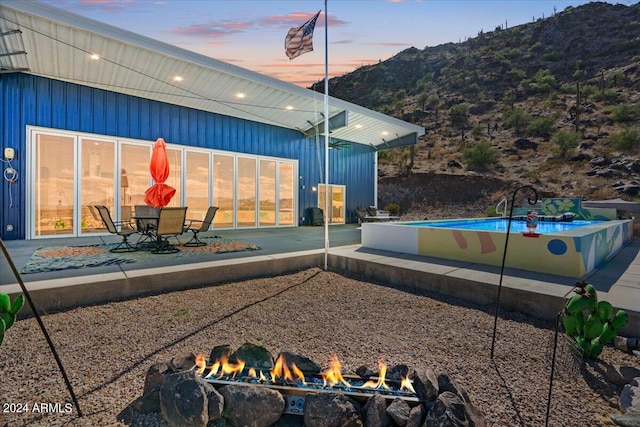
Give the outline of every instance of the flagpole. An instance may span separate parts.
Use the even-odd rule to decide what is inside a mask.
[[[324,219],[324,234],[325,240],[324,263],[324,271],[328,270],[329,231],[329,176],[329,95],[328,72],[328,23],[327,0],[324,1],[325,7],[325,70],[324,93],[324,116],[325,122],[324,126],[325,136],[325,196]]]

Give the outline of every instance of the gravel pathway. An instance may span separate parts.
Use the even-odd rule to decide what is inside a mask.
[[[467,389],[474,404],[485,414],[488,426],[542,426],[545,418],[550,362],[547,352],[553,325],[520,314],[506,313],[499,319],[494,364],[489,357],[493,324],[493,308],[471,304],[441,295],[411,292],[315,269],[309,269],[295,274],[228,284],[76,309],[43,317],[79,399],[84,416],[78,417],[48,346],[34,319],[19,320],[8,332],[0,349],[0,401],[2,405],[1,426],[90,426],[163,425],[152,417],[138,417],[134,421],[120,422],[116,416],[141,395],[146,371],[152,364],[170,359],[177,354],[188,352],[208,354],[213,345],[229,344],[235,347],[247,342],[263,345],[274,354],[287,348],[326,364],[332,353],[337,354],[346,368],[353,370],[364,363],[374,368],[379,357],[389,365],[400,363],[448,371],[458,383]],[[608,414],[617,412],[617,400],[621,389],[605,380],[602,374],[608,364],[638,365],[637,358],[606,346],[599,362],[584,363],[573,380],[555,380],[550,426],[592,426],[611,425]],[[55,413],[37,413],[32,410],[41,403],[60,404]],[[15,413],[21,404],[27,405],[30,413]]]

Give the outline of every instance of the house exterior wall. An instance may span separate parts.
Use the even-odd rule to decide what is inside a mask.
[[[3,152],[5,147],[15,148],[16,156],[11,165],[20,173],[16,183],[10,183],[3,178],[0,193],[0,237],[5,240],[24,239],[27,189],[26,162],[27,126],[32,126],[152,141],[159,137],[172,144],[293,159],[297,159],[300,179],[298,189],[298,224],[304,224],[303,218],[307,208],[317,206],[317,193],[310,190],[324,180],[324,143],[321,137],[319,148],[314,138],[307,138],[298,131],[193,109],[22,73],[0,74],[0,134]],[[360,144],[352,144],[337,150],[330,150],[330,183],[346,185],[346,222],[355,222],[353,210],[356,206],[374,205],[375,200],[375,154],[371,148]],[[13,231],[7,230],[7,225],[13,225]]]

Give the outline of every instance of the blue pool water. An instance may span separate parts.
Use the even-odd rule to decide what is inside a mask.
[[[492,231],[499,231],[506,232],[508,225],[508,218],[489,218],[491,219],[473,220],[463,220],[441,221],[436,222],[430,221],[408,223],[404,225],[423,227],[431,227],[461,229],[469,230]],[[551,222],[539,221],[535,233],[549,234],[601,223],[602,221],[575,220],[571,222]],[[511,232],[527,232],[526,222],[521,220],[512,220],[511,227]]]

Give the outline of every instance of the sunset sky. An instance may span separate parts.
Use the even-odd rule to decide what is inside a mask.
[[[289,82],[306,87],[324,78],[325,41],[324,0],[117,0],[47,0],[43,2],[81,15]],[[590,2],[580,0],[337,0],[328,0],[329,75],[332,77],[350,72],[361,66],[383,61],[412,46],[421,49],[449,42],[460,42],[477,36],[480,31],[492,31],[499,25],[513,27],[562,11],[569,6],[578,6]],[[320,10],[324,10],[317,22],[314,35],[314,50],[290,61],[284,53],[284,39],[289,28],[299,26]],[[609,3],[634,4],[636,1],[626,0]]]

